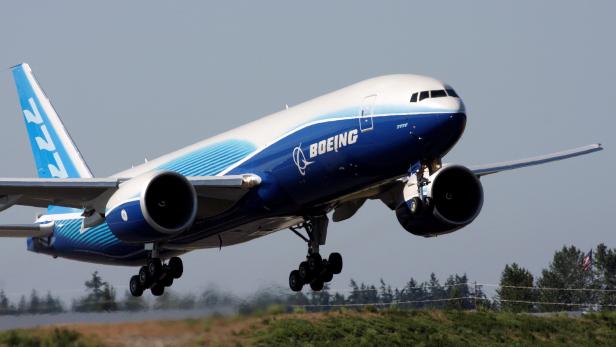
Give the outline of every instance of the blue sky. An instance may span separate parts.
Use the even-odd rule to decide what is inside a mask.
[[[33,177],[35,171],[9,67],[23,61],[29,62],[95,174],[102,177],[268,114],[363,79],[389,73],[415,73],[433,76],[454,86],[464,100],[468,111],[467,131],[445,161],[469,165],[520,158],[601,141],[607,150],[591,156],[484,178],[485,202],[481,216],[471,225],[450,235],[426,240],[407,233],[397,223],[395,215],[379,202],[368,202],[352,220],[332,224],[324,252],[340,251],[346,264],[342,274],[336,277],[331,287],[346,289],[350,278],[374,283],[380,278],[400,287],[412,276],[425,280],[431,271],[442,277],[461,271],[480,282],[497,282],[504,264],[516,261],[537,275],[558,248],[572,243],[585,250],[601,242],[616,248],[614,213],[615,172],[613,92],[616,73],[614,2],[535,1],[415,2],[408,1],[266,2],[179,2],[149,1],[88,3],[77,1],[38,2],[24,1],[4,3],[0,18],[0,96],[0,144],[1,177]],[[286,285],[288,274],[305,254],[305,245],[290,232],[283,231],[249,243],[218,250],[195,251],[185,256],[185,276],[173,286],[179,291],[196,291],[213,284],[242,294],[273,283]],[[112,283],[123,287],[136,269],[80,263],[26,252],[24,240],[4,239],[0,241],[0,287],[16,296],[33,288],[56,291],[66,298],[80,293],[84,280],[96,269]],[[31,222],[38,209],[16,208],[0,213],[0,223]]]

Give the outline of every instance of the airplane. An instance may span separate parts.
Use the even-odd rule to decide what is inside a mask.
[[[138,272],[129,279],[131,295],[140,296],[149,289],[152,295],[159,296],[183,274],[182,254],[198,249],[221,248],[248,241],[288,228],[307,244],[306,258],[289,274],[289,286],[294,291],[301,291],[305,285],[318,292],[342,270],[342,256],[335,251],[325,258],[320,255],[320,247],[326,244],[329,221],[340,222],[352,217],[368,199],[380,200],[394,212],[402,228],[414,235],[432,237],[453,232],[471,223],[482,210],[484,193],[480,178],[495,173],[574,157],[602,150],[600,143],[531,158],[472,167],[443,163],[442,159],[458,141],[464,132],[467,116],[462,99],[451,86],[433,78],[408,74],[389,75],[368,79],[270,115],[108,177],[95,178],[27,63],[11,67],[37,170],[38,178],[0,178],[0,211],[15,205],[47,208],[32,224],[0,225],[0,237],[27,237],[27,249],[33,252],[87,262],[138,267]]]

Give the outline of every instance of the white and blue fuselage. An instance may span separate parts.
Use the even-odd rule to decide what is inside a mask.
[[[299,223],[306,216],[330,212],[342,197],[372,187],[384,181],[407,175],[410,167],[423,159],[440,158],[447,153],[463,134],[466,121],[464,105],[452,89],[438,80],[416,75],[390,75],[366,80],[265,117],[117,174],[116,177],[129,178],[159,170],[173,171],[185,176],[216,176],[252,173],[262,178],[261,184],[224,212],[207,218],[197,218],[191,228],[161,245],[162,256],[166,257],[201,248],[222,247],[247,241]],[[49,238],[28,238],[28,250],[84,261],[128,265],[143,264],[147,255],[142,244],[124,242],[115,237],[106,222],[90,228],[82,228],[82,211],[59,209],[60,213],[51,212],[40,217],[36,222],[55,221],[53,233]]]

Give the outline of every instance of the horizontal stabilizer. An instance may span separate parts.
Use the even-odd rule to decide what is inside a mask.
[[[602,150],[603,148],[599,143],[585,146],[559,152],[544,155],[530,158],[512,161],[489,164],[469,167],[477,176],[482,176],[508,170],[510,170],[537,165],[570,158],[587,154]]]
[[[0,237],[44,237],[49,236],[53,233],[54,222],[50,222],[43,224],[22,224],[4,225],[0,225]]]

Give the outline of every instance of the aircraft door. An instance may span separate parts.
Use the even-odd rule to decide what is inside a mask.
[[[362,103],[360,114],[359,122],[361,132],[372,131],[374,126],[373,121],[374,108],[375,102],[377,95],[371,95],[366,97],[365,97]]]

